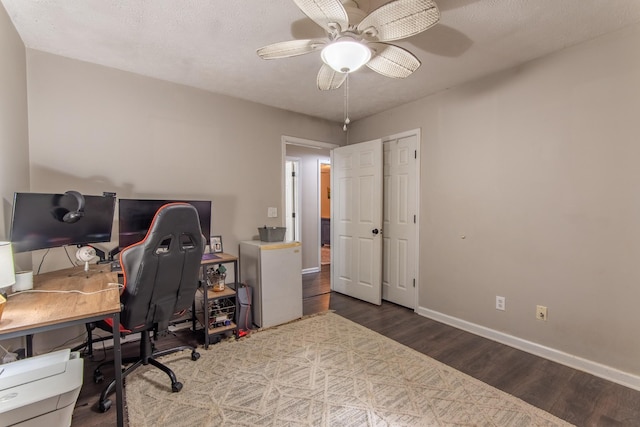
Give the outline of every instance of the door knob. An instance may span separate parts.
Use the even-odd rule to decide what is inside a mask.
[[[376,228],[372,230],[372,234],[376,235],[379,234],[380,231]]]

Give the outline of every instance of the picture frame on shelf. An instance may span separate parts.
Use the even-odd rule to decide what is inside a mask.
[[[222,237],[218,235],[219,236],[211,236],[211,239],[210,244],[212,253],[223,253]]]

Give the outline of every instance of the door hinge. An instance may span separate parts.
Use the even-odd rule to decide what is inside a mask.
[[[296,213],[294,211],[292,214],[292,218],[295,218],[296,217]]]
[[[415,216],[414,214],[413,219],[414,224],[416,224],[417,220],[416,215]]]
[[[413,286],[415,289],[416,285],[416,280],[414,277],[413,282]]]
[[[414,150],[414,159],[417,159],[417,150]]]
[[[292,171],[291,175],[292,177],[296,177],[296,172],[294,171]]]

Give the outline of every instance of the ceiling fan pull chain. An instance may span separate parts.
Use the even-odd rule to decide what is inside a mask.
[[[347,131],[347,126],[350,122],[350,120],[348,116],[348,104],[349,82],[349,73],[347,73],[345,82],[345,86],[344,107],[344,114],[345,118],[344,120],[343,131]]]

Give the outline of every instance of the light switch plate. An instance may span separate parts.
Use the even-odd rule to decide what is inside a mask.
[[[277,217],[277,208],[275,207],[269,207],[268,210],[268,216],[269,218],[273,218]]]

